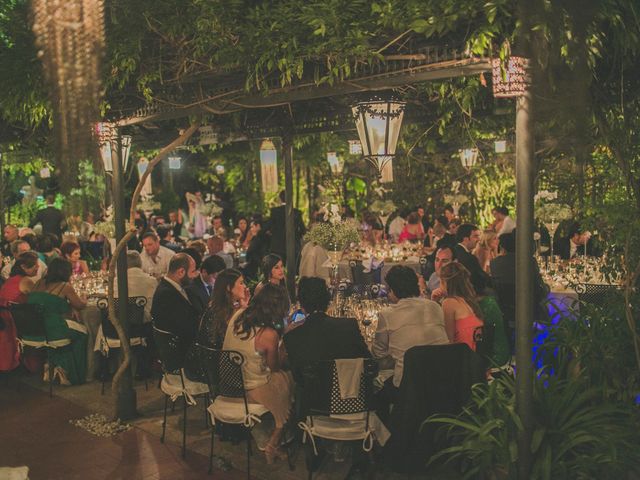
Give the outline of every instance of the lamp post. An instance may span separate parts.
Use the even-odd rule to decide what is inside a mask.
[[[406,103],[392,98],[372,97],[370,100],[356,103],[352,108],[352,110],[364,157],[374,164],[377,169],[381,182],[393,182],[392,160],[395,154]]]
[[[116,245],[125,235],[125,222],[126,218],[124,192],[124,178],[123,174],[128,164],[131,142],[131,136],[120,136],[116,127],[104,123],[98,125],[98,133],[100,137],[100,150],[103,163],[106,172],[112,175],[112,194],[113,198]],[[133,419],[137,415],[136,408],[136,395],[133,385],[131,363],[122,377],[119,389],[116,393],[116,416],[122,420]],[[128,299],[127,264],[126,249],[122,249],[117,261],[117,275],[118,295],[119,299]],[[127,301],[119,301],[117,314],[126,336],[126,340],[128,343],[129,330],[127,320]]]

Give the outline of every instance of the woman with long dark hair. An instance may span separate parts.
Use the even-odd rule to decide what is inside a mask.
[[[71,340],[71,348],[55,349],[50,353],[50,358],[55,367],[55,373],[60,379],[61,384],[77,384],[84,383],[86,375],[86,366],[87,354],[86,349],[87,335],[85,326],[69,318],[73,312],[86,308],[87,303],[86,299],[79,296],[69,282],[72,274],[72,265],[67,259],[57,258],[52,260],[45,275],[34,287],[28,296],[27,303],[42,305],[48,342],[65,339]]]
[[[263,276],[262,280],[256,287],[253,294],[256,294],[268,283],[279,286],[286,287],[285,272],[282,258],[276,254],[270,253],[263,257],[261,264],[261,268]]]
[[[252,236],[246,255],[246,264],[243,271],[244,275],[249,279],[253,280],[257,278],[260,265],[263,258],[268,251],[269,245],[268,239],[263,228],[263,221],[259,219],[253,219],[250,225],[250,232]]]
[[[471,283],[469,271],[460,263],[452,262],[442,267],[440,275],[441,283],[440,288],[447,295],[442,304],[445,320],[445,328],[449,340],[453,343],[466,343],[472,350],[476,351],[476,344],[474,340],[474,330],[483,325],[483,314],[476,298],[476,293]]]
[[[254,296],[246,309],[238,313],[229,323],[224,342],[224,350],[233,350],[242,353],[244,360],[242,367],[247,397],[250,402],[261,404],[271,412],[275,420],[275,427],[265,448],[266,461],[271,464],[275,458],[283,458],[284,454],[278,447],[284,426],[291,410],[293,381],[290,373],[281,370],[285,351],[279,349],[280,337],[275,326],[288,313],[289,301],[285,288],[268,283]]]
[[[244,278],[241,272],[235,269],[226,269],[218,274],[215,281],[209,305],[201,317],[198,336],[198,343],[210,346],[219,349],[222,345],[227,327],[230,320],[238,310],[247,306],[249,300],[248,291],[244,283]]]

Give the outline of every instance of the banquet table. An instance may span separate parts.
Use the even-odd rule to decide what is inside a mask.
[[[386,275],[393,266],[400,265],[406,266],[411,268],[419,274],[421,270],[421,266],[418,259],[399,262],[383,262],[381,269],[381,281],[386,285],[385,279]],[[353,282],[353,278],[349,260],[341,260],[338,265],[338,279],[347,279]]]

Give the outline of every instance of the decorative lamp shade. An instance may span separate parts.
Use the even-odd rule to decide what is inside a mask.
[[[221,175],[222,175],[225,173],[225,169],[224,165],[221,164],[217,164],[215,168],[216,174]]]
[[[460,159],[463,167],[466,169],[470,169],[476,165],[479,152],[477,148],[466,148],[468,149],[459,150]]]
[[[327,160],[330,166],[332,174],[338,175],[342,173],[343,169],[343,163],[338,157],[336,152],[327,152]]]
[[[522,57],[510,56],[504,65],[500,59],[492,59],[492,80],[494,97],[503,98],[510,98],[524,95],[530,83],[530,76],[528,72],[529,66],[529,59]]]
[[[349,153],[352,155],[362,155],[363,151],[361,142],[358,140],[349,140]]]
[[[265,139],[262,143],[260,149],[261,175],[263,193],[272,193],[278,191],[277,152],[273,143],[270,139]]]
[[[389,183],[393,182],[393,157],[389,156],[385,157],[379,155],[376,159],[377,168],[380,173],[380,183]]]
[[[149,163],[148,159],[144,157],[141,157],[137,164],[137,168],[139,177],[140,180],[148,168]],[[141,191],[141,197],[147,197],[152,195],[152,190],[151,175],[148,175]]]
[[[499,141],[495,141],[494,144],[494,149],[495,153],[505,153],[507,149],[507,143],[504,139]]]
[[[99,144],[101,157],[105,171],[109,173],[113,173],[112,143],[117,141],[117,137],[118,133],[116,128],[111,123],[105,122],[96,123],[96,132]],[[123,135],[120,140],[121,144],[121,158],[123,169],[126,171],[128,164],[129,155],[132,141],[132,137],[128,135]]]
[[[179,170],[181,167],[181,158],[177,156],[172,156],[168,158],[169,162],[169,169],[174,170]]]
[[[406,103],[394,100],[383,100],[375,99],[371,101],[357,103],[352,109],[364,156],[393,156],[395,153],[403,118]]]

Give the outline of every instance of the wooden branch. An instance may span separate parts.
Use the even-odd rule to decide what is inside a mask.
[[[117,260],[122,250],[126,248],[128,241],[135,235],[136,231],[135,223],[134,219],[136,208],[143,186],[157,164],[176,148],[186,142],[198,129],[201,123],[201,119],[199,119],[194,123],[176,139],[160,151],[149,164],[145,172],[139,180],[133,195],[131,205],[128,231],[118,243],[109,262],[107,298],[108,302],[108,316],[116,331],[120,340],[123,353],[123,360],[116,372],[113,378],[112,385],[112,392],[117,395],[120,385],[122,377],[130,364],[131,358],[131,353],[129,340],[120,321],[117,316],[115,309],[114,284]]]

